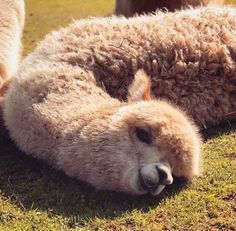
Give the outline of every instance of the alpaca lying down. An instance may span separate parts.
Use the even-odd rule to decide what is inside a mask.
[[[24,24],[24,0],[0,0],[0,137],[5,136],[5,129],[3,129],[2,112],[3,96],[7,89],[9,79],[16,73],[18,66],[20,58],[21,48],[21,37]]]
[[[177,176],[184,176],[191,179],[199,174],[200,139],[196,128],[184,113],[163,101],[151,99],[150,92],[150,81],[142,71],[138,72],[129,90],[129,99],[126,103],[110,97],[107,93],[97,86],[94,77],[78,67],[51,62],[44,66],[44,62],[38,66],[21,74],[13,81],[6,99],[5,112],[6,124],[10,131],[10,134],[22,150],[38,158],[46,160],[50,164],[65,171],[69,176],[74,176],[95,186],[99,189],[106,189],[126,192],[132,194],[144,194],[149,192],[153,195],[158,195],[167,184],[171,184],[173,180],[172,173]]]
[[[181,176],[191,179],[199,175],[200,149],[201,140],[196,127],[188,116],[192,116],[199,125],[213,125],[225,118],[224,116],[236,109],[235,92],[235,82],[236,78],[235,65],[236,14],[234,9],[209,7],[167,14],[161,13],[129,19],[121,18],[105,18],[76,21],[68,27],[48,35],[35,51],[24,60],[5,97],[4,114],[5,123],[12,138],[23,151],[47,162],[71,176],[76,177],[98,188],[125,192],[132,194],[144,194],[149,192],[153,195],[158,195],[166,185],[172,183],[174,176]],[[151,84],[145,72],[151,77]],[[137,71],[141,68],[146,71]],[[171,105],[166,100],[172,101]],[[174,104],[179,105],[179,110]]]

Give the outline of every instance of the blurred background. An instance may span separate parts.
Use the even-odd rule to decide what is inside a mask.
[[[24,42],[24,56],[33,50],[37,43],[49,32],[53,29],[56,29],[66,25],[71,22],[75,19],[85,18],[89,16],[103,16],[111,14],[114,10],[115,6],[115,0],[52,0],[26,0],[26,23],[23,40]]]

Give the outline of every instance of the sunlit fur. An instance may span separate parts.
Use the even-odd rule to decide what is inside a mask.
[[[35,64],[33,69],[21,69],[16,79],[13,80],[5,100],[5,122],[12,138],[23,151],[45,161],[69,175],[75,177],[92,185],[99,189],[105,189],[125,192],[132,194],[144,194],[149,191],[141,187],[139,176],[140,169],[153,163],[168,166],[170,173],[176,176],[183,176],[190,180],[199,175],[200,167],[200,147],[201,141],[196,127],[190,119],[182,112],[167,102],[151,99],[147,94],[150,90],[150,81],[144,72],[139,71],[135,78],[130,91],[130,99],[128,103],[122,102],[110,97],[109,95],[96,85],[94,77],[80,68],[59,64],[51,64],[43,61]],[[154,141],[149,145],[139,141],[135,132],[136,127],[147,129],[151,132]],[[149,193],[156,195],[165,187],[161,185],[157,189]],[[135,102],[131,101],[135,94]]]
[[[7,79],[14,75],[17,70],[20,58],[21,44],[21,37],[24,24],[24,0],[0,0],[0,58],[0,97],[2,94],[1,89]]]
[[[24,8],[24,0],[0,0],[0,136],[5,136],[6,132],[2,124],[3,117],[2,114],[3,97],[5,93],[8,88],[10,79],[16,72],[18,68],[19,63],[21,54],[21,38],[24,25],[24,19],[25,15]]]
[[[45,161],[68,174],[101,189],[120,191],[132,194],[143,194],[149,192],[156,196],[165,186],[161,184],[155,189],[149,190],[143,187],[139,174],[150,174],[157,165],[165,168],[167,173],[192,179],[200,174],[200,150],[201,140],[198,134],[198,130],[190,118],[173,103],[177,102],[196,119],[213,123],[219,121],[219,116],[235,108],[234,93],[234,85],[235,71],[233,63],[234,53],[230,47],[234,47],[235,10],[231,8],[207,7],[166,14],[159,12],[154,15],[126,19],[121,17],[83,20],[78,21],[69,26],[47,36],[37,49],[22,62],[16,75],[12,80],[4,102],[4,117],[10,136],[23,152]],[[144,143],[137,135],[137,128],[146,130],[151,134],[152,142]],[[156,99],[150,94],[157,96],[159,92],[165,97],[171,99],[172,103]],[[218,99],[217,104],[213,103],[209,111],[209,101]],[[127,101],[117,100],[123,96],[127,93]],[[155,85],[151,86],[149,77]],[[223,28],[224,34],[219,33]],[[138,70],[140,67],[146,71]],[[183,48],[188,48],[187,52]]]

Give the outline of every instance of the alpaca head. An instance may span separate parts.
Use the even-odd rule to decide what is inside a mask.
[[[113,123],[124,139],[121,147],[129,146],[126,155],[131,155],[131,161],[128,161],[123,177],[124,183],[131,192],[139,194],[150,192],[153,195],[158,195],[165,186],[173,182],[173,176],[182,176],[188,179],[191,179],[199,175],[200,150],[201,140],[197,128],[185,113],[169,103],[151,98],[150,91],[151,84],[149,79],[143,71],[138,71],[132,84],[129,89],[128,104],[120,108],[116,114]]]
[[[133,83],[129,89],[128,103],[115,104],[114,108],[111,103],[106,112],[103,105],[100,115],[97,111],[93,120],[89,119],[90,123],[81,130],[78,141],[73,140],[72,146],[67,145],[66,149],[69,148],[77,152],[71,160],[67,169],[70,169],[69,175],[75,176],[95,186],[99,189],[106,189],[110,190],[121,191],[132,194],[144,194],[149,193],[153,195],[158,195],[166,185],[173,183],[173,176],[181,176],[191,179],[199,174],[200,148],[201,140],[196,127],[184,113],[170,104],[164,101],[152,99],[150,95],[150,81],[143,71],[139,71],[135,76]],[[81,147],[86,147],[83,151]],[[79,136],[74,134],[73,137]],[[62,164],[65,168],[65,163]]]

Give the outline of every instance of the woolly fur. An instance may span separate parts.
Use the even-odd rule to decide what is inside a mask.
[[[183,109],[201,126],[211,126],[228,119],[227,115],[236,110],[236,89],[235,84],[236,78],[235,61],[236,19],[235,21],[236,12],[234,8],[224,7],[207,7],[205,8],[191,9],[174,13],[165,13],[159,12],[155,15],[147,15],[130,19],[120,17],[93,19],[76,21],[68,27],[52,33],[41,43],[34,53],[29,56],[23,63],[19,73],[25,74],[46,65],[64,64],[73,67],[80,67],[84,70],[93,73],[97,84],[108,92],[113,97],[124,100],[127,98],[127,90],[137,70],[143,68],[152,79],[152,92],[155,97],[169,100]]]
[[[16,76],[12,81],[5,99],[4,110],[4,118],[11,137],[23,151],[46,161],[57,168],[62,169],[68,174],[91,184],[100,189],[116,190],[134,194],[142,194],[148,191],[155,195],[161,190],[143,188],[140,182],[140,170],[145,169],[145,179],[152,176],[159,163],[169,167],[171,174],[191,179],[200,173],[200,147],[201,141],[196,127],[186,114],[191,115],[198,124],[206,126],[216,124],[225,119],[226,114],[236,110],[235,65],[236,14],[233,8],[206,7],[171,13],[158,12],[154,15],[147,15],[130,19],[119,17],[92,19],[76,21],[68,27],[49,34],[36,50],[23,61]],[[145,73],[139,72],[134,76],[138,69],[143,69],[151,78],[153,96],[170,101],[187,112],[185,113],[165,101],[151,99],[148,78]],[[151,145],[138,140],[137,129],[143,129],[152,139]],[[138,82],[145,85],[135,91]],[[129,91],[128,103],[119,100],[126,100]],[[132,83],[130,91],[127,87]]]
[[[0,13],[0,90],[5,81],[10,77],[14,75],[17,70],[20,58],[21,44],[21,39],[22,31],[24,24],[24,0],[0,0],[0,9],[2,9]]]
[[[5,132],[2,123],[2,112],[3,96],[5,93],[8,86],[8,82],[10,78],[16,73],[19,63],[21,54],[21,40],[22,32],[24,25],[24,19],[25,15],[24,8],[24,0],[0,0],[0,136],[4,136]]]

